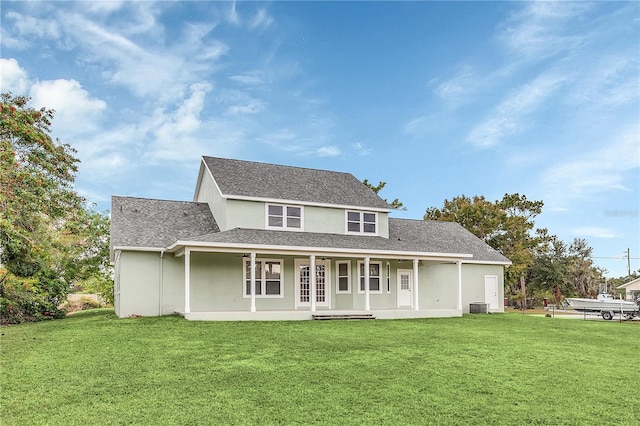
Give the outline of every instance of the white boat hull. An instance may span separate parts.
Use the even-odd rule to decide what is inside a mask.
[[[602,300],[578,298],[566,298],[567,301],[574,310],[579,311],[594,312],[611,311],[615,313],[637,313],[640,309],[637,303],[621,300]]]

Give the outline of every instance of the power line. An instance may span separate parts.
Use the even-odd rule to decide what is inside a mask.
[[[620,256],[605,257],[597,256],[590,256],[591,258],[596,259],[610,259],[625,260],[629,259],[634,260],[639,260],[640,258],[640,257],[631,257],[627,258],[627,256],[622,257]]]

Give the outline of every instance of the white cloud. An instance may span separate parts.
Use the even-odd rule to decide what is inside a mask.
[[[241,20],[240,16],[237,11],[236,7],[237,5],[236,1],[232,1],[228,10],[226,14],[226,20],[230,23],[234,25],[239,25],[241,24]]]
[[[572,229],[570,233],[574,236],[584,238],[588,237],[597,238],[611,239],[616,238],[621,238],[621,235],[611,230],[606,228],[585,226]]]
[[[637,105],[640,94],[640,75],[638,71],[640,66],[636,54],[623,55],[618,53],[607,53],[600,56],[586,67],[576,82],[568,98],[569,103],[591,110],[598,108],[609,108],[632,103]]]
[[[431,84],[437,84],[434,89],[434,92],[437,96],[450,103],[457,103],[461,98],[465,98],[473,95],[476,91],[476,87],[478,83],[478,76],[475,76],[471,66],[466,65],[453,76],[442,82],[432,81]]]
[[[357,142],[352,145],[355,150],[356,150],[356,154],[359,156],[366,156],[371,154],[372,153],[372,149],[367,147],[363,143]]]
[[[498,38],[508,47],[512,54],[525,57],[530,60],[539,61],[547,57],[571,50],[579,46],[583,40],[583,36],[569,33],[575,27],[567,23],[589,10],[592,6],[584,2],[556,2],[540,1],[536,2],[523,3],[527,6],[510,18],[502,28]]]
[[[36,107],[44,107],[55,110],[55,117],[52,126],[64,139],[95,130],[100,122],[102,112],[106,109],[106,103],[100,99],[94,98],[75,80],[67,80],[59,79],[38,82],[31,86],[30,91],[32,102]]]
[[[489,117],[472,129],[467,136],[467,141],[479,148],[488,148],[498,145],[503,142],[505,138],[512,136],[520,132],[528,125],[526,119],[530,115],[536,112],[537,108],[559,88],[565,82],[566,76],[550,74],[542,74],[530,83],[521,86],[496,107]]]
[[[338,156],[342,153],[341,152],[339,148],[335,146],[322,146],[314,151],[315,154],[321,157],[333,157]]]
[[[26,38],[35,37],[42,39],[58,39],[62,36],[62,31],[59,23],[54,20],[48,19],[41,19],[26,15],[21,14],[14,11],[8,11],[3,18],[3,26],[10,22],[14,33]]]
[[[273,24],[274,20],[268,13],[265,9],[259,9],[258,11],[252,20],[249,26],[250,29],[263,29],[268,27]]]
[[[0,92],[4,93],[11,92],[15,95],[22,95],[26,94],[29,81],[27,73],[24,69],[21,68],[17,61],[13,58],[6,59],[0,58]]]
[[[253,86],[260,85],[264,83],[262,72],[258,71],[254,71],[256,72],[251,72],[243,74],[235,75],[230,77],[231,80],[246,86]]]
[[[246,104],[238,105],[233,105],[228,108],[227,113],[231,115],[256,114],[260,112],[264,109],[263,103],[259,100],[253,99],[249,99]]]
[[[640,168],[640,135],[635,125],[618,135],[611,135],[611,141],[607,146],[595,151],[589,152],[573,159],[553,166],[543,175],[543,183],[554,198],[578,198],[608,191],[629,191],[639,183],[634,181],[630,182],[625,181],[628,171]]]
[[[152,118],[145,123],[144,128],[151,140],[146,150],[147,157],[156,160],[175,160],[179,161],[193,158],[194,155],[200,155],[202,151],[200,147],[202,122],[200,115],[204,107],[206,93],[212,89],[208,83],[197,83],[190,86],[191,95],[183,101],[177,109],[172,112],[161,109],[156,110]]]

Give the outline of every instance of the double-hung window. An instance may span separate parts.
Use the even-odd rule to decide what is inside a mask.
[[[336,273],[337,279],[336,292],[337,294],[344,293],[351,293],[350,277],[351,261],[336,261]]]
[[[346,223],[347,233],[364,234],[368,234],[377,235],[377,213],[372,212],[346,211]]]
[[[274,204],[267,204],[267,228],[274,229],[302,230],[302,216],[303,212],[301,206],[297,206]]]
[[[284,297],[283,288],[283,260],[259,259],[255,260],[255,293],[256,297],[262,297],[266,298],[271,297]],[[251,263],[250,259],[245,259],[243,272],[244,284],[244,298],[251,297]]]
[[[369,262],[369,289],[370,293],[382,293],[382,266],[381,262]],[[365,293],[365,266],[364,262],[360,261],[358,262],[359,276],[359,293]]]

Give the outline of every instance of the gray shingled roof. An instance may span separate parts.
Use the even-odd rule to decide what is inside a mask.
[[[375,208],[388,209],[388,204],[370,189],[352,175],[346,173],[270,164],[204,156],[203,159],[223,194],[228,196],[251,197],[266,199],[276,199],[367,208]]]
[[[371,251],[440,253],[455,254],[472,254],[475,261],[499,262],[509,262],[508,259],[476,237],[457,223],[447,222],[398,219],[389,219],[389,239],[381,237],[284,231],[237,228],[227,231],[198,236],[182,241],[219,243],[226,244],[242,244],[260,246],[311,247],[326,249],[329,251],[333,248]]]
[[[412,220],[406,219],[389,219],[389,238],[366,236],[250,229],[238,228],[224,232],[220,232],[207,203],[200,203],[113,196],[111,216],[111,247],[143,247],[165,249],[179,241],[190,242],[241,244],[252,246],[314,247],[329,250],[333,248],[371,251],[439,253],[472,254],[475,261],[499,262],[510,262],[503,255],[496,251],[458,224],[451,222]]]
[[[132,247],[165,248],[177,240],[219,231],[218,225],[212,215],[208,204],[200,203],[113,196],[112,200],[111,221],[111,247],[121,246]]]

